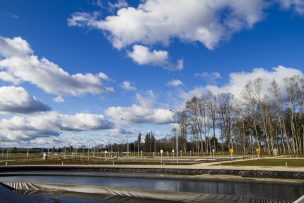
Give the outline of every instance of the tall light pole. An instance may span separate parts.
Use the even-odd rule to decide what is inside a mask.
[[[127,157],[129,157],[129,147],[128,136],[128,132],[127,134]],[[130,121],[124,118],[119,118],[123,121]]]
[[[179,159],[178,153],[179,155],[178,150],[178,134],[177,130],[178,130],[176,126],[176,158],[178,164],[178,157]],[[174,110],[170,109],[170,111],[174,113],[176,115],[174,116],[176,125],[177,127],[178,126],[177,121],[176,114],[177,114]]]
[[[88,162],[90,159],[90,136],[88,139]],[[85,124],[85,125],[82,126],[85,127],[89,127],[91,131],[94,127],[95,128],[98,126],[90,126]]]

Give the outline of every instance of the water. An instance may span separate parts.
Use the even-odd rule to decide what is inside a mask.
[[[276,184],[254,183],[229,182],[211,181],[180,180],[161,179],[159,178],[155,179],[139,178],[117,177],[94,177],[72,176],[10,176],[8,177],[0,177],[0,182],[20,182],[43,183],[51,183],[72,184],[81,185],[79,184],[88,185],[113,186],[133,188],[150,189],[163,190],[181,192],[192,192],[218,194],[263,198],[277,200],[281,200],[292,201],[304,194],[304,189],[302,186],[289,184]],[[82,202],[78,199],[69,201],[69,198],[62,197],[60,202]],[[103,201],[106,202],[113,202],[111,201]]]

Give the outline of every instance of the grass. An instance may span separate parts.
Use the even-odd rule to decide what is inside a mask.
[[[240,161],[229,163],[222,163],[222,165],[237,166],[282,166],[286,166],[286,162],[288,167],[304,167],[304,159],[254,159],[256,160]]]
[[[75,160],[70,160],[66,159],[68,160],[47,160],[48,161],[42,160],[37,160],[21,161],[23,160],[15,161],[8,161],[7,160],[7,165],[62,165],[62,161],[63,161],[64,165],[99,165],[108,164],[112,165],[113,163],[113,161],[95,161]],[[116,161],[115,160],[114,165],[159,165],[162,163],[158,162],[144,162],[124,161]],[[163,162],[165,166],[166,165],[190,165],[194,163],[184,163],[178,162],[180,163],[172,162]],[[0,162],[0,166],[4,166],[6,163],[6,162]]]
[[[34,159],[27,159],[1,160],[0,158],[0,166],[9,165],[62,165],[62,161],[64,165],[97,165],[108,164],[113,165],[111,164],[120,165],[161,165],[160,160],[146,160],[148,159],[140,160],[110,160],[96,159],[92,158],[89,160],[85,159],[87,158],[79,159],[80,158],[74,159],[69,158],[65,159],[54,159],[44,160],[41,158],[38,158]],[[174,160],[165,160],[162,162],[166,165],[177,165],[176,161]],[[190,165],[195,163],[193,162],[180,162],[177,164],[181,165]]]

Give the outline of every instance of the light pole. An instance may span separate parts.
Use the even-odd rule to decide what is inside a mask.
[[[129,158],[129,144],[128,139],[129,133],[127,133],[127,155]],[[123,118],[119,118],[123,121],[129,121],[130,122],[134,120],[130,120]],[[135,141],[134,143],[134,155],[135,153]],[[138,143],[138,155],[139,153],[139,144],[141,143]],[[135,133],[135,131],[137,130],[133,129]],[[140,133],[142,130],[139,130]]]
[[[179,128],[176,127],[176,133],[175,131],[176,135],[176,159],[178,164],[178,153],[179,155],[178,150],[178,131],[177,133],[178,129]],[[169,110],[175,114],[175,120],[176,126],[177,126],[179,125],[177,123],[176,112],[173,110],[171,109]]]
[[[90,159],[90,136],[88,139],[88,162]],[[82,127],[89,127],[90,129],[91,130],[93,129],[91,128],[95,128],[98,126],[96,126],[82,125],[84,126]],[[95,148],[94,151],[93,158],[95,154]]]
[[[140,134],[140,141],[139,139],[137,140],[137,144],[138,146],[137,145],[138,149],[138,159],[140,155],[139,156],[140,150],[141,138],[141,134],[142,130],[138,130],[138,137],[139,137]]]
[[[129,149],[128,136],[128,132],[127,134],[127,157],[129,157]],[[130,121],[128,120],[123,118],[119,118],[123,121]]]

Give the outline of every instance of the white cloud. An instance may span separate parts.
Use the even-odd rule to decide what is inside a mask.
[[[283,9],[289,9],[293,10],[297,13],[301,15],[303,15],[304,13],[304,1],[302,0],[277,0]]]
[[[262,0],[252,0],[248,1],[240,0],[168,0],[164,1],[154,0],[147,0],[140,3],[137,8],[131,7],[119,9],[116,15],[108,16],[104,19],[98,19],[96,15],[92,15],[84,13],[74,13],[68,21],[70,26],[86,26],[106,31],[110,34],[109,37],[114,47],[119,49],[134,44],[139,43],[149,45],[160,43],[168,44],[173,37],[188,42],[199,42],[211,50],[221,41],[228,39],[233,33],[250,28],[263,18],[263,9],[266,3]]]
[[[99,78],[103,80],[109,81],[113,81],[113,79],[112,79],[106,74],[102,72],[99,72],[98,75]]]
[[[101,8],[104,8],[105,7],[103,3],[103,0],[94,0],[92,3],[92,5],[95,5]]]
[[[64,102],[64,98],[60,96],[56,96],[58,97],[54,97],[53,100],[53,101],[57,103],[61,103]]]
[[[230,73],[229,77],[229,81],[226,85],[220,86],[212,85],[208,85],[194,88],[190,91],[186,92],[180,92],[180,96],[183,100],[187,100],[194,96],[198,96],[199,97],[210,92],[215,95],[222,93],[230,93],[234,95],[238,99],[242,100],[242,95],[246,85],[249,81],[253,81],[258,78],[261,78],[263,82],[261,92],[264,96],[268,94],[268,89],[272,81],[275,80],[278,84],[279,89],[281,89],[283,97],[284,97],[283,91],[285,87],[284,86],[284,78],[299,75],[300,77],[304,77],[304,75],[302,71],[298,69],[294,68],[281,66],[277,66],[269,70],[262,68],[256,68],[251,71],[253,72],[244,72],[246,71]]]
[[[97,76],[90,73],[83,74],[79,73],[71,75],[62,69],[62,68],[45,58],[40,59],[36,56],[32,54],[33,52],[26,41],[18,37],[13,39],[0,37],[0,43],[4,45],[0,47],[0,70],[7,73],[7,77],[2,80],[16,82],[24,81],[32,83],[45,91],[45,92],[61,96],[76,96],[83,95],[87,93],[96,94],[112,91],[114,89],[105,87]],[[10,79],[8,75],[12,77]]]
[[[182,70],[183,68],[183,61],[179,60],[176,65],[169,62],[169,55],[167,51],[161,50],[149,50],[149,48],[145,46],[139,45],[134,45],[132,51],[128,53],[128,57],[129,57],[135,62],[141,65],[151,64],[149,65],[159,66],[165,69],[174,70]]]
[[[92,114],[88,114],[80,113],[72,115],[65,114],[61,114],[54,112],[45,112],[41,113],[37,113],[32,115],[20,116],[13,116],[12,118],[0,120],[0,137],[4,137],[11,141],[28,140],[35,139],[39,137],[47,137],[58,136],[61,131],[82,131],[97,130],[110,129],[114,127],[113,123],[105,119],[102,115]]]
[[[167,82],[169,83],[165,84],[170,87],[174,87],[183,86],[183,82],[181,80],[175,79],[173,79]]]
[[[195,73],[194,75],[195,77],[199,77],[203,79],[208,83],[210,83],[215,84],[217,80],[221,78],[221,74],[218,72],[202,72],[200,73]]]
[[[86,26],[91,27],[98,27],[97,16],[98,18],[99,13],[95,12],[93,13],[77,12],[73,14],[71,18],[68,19],[68,25],[71,26],[77,26],[82,27]]]
[[[158,124],[167,124],[172,122],[173,120],[173,111],[172,113],[169,109],[163,108],[158,108],[153,106],[154,102],[154,95],[152,91],[148,91],[145,95],[136,94],[136,103],[128,107],[110,107],[104,112],[109,116],[110,116],[117,122],[121,122],[121,118],[124,118],[127,123],[135,123]]]
[[[179,105],[178,107],[179,109],[183,109],[185,107],[183,106],[186,101],[191,99],[191,98],[195,96],[198,97],[203,97],[206,93],[207,95],[208,91],[205,86],[197,86],[199,87],[194,87],[194,88],[188,91],[186,91],[180,90],[179,95],[179,96],[182,100],[182,104],[181,104],[182,106]],[[216,94],[215,92],[214,94]]]
[[[108,5],[110,10],[114,10],[122,8],[128,7],[128,4],[126,0],[119,0],[115,3],[113,3],[109,2]]]
[[[123,81],[123,84],[122,82],[121,86],[124,90],[131,91],[136,91],[137,89],[134,84],[133,84],[129,81]]]
[[[9,86],[4,86],[0,87],[0,112],[11,113],[18,113],[22,114],[31,113],[42,111],[49,111],[50,107],[42,103],[41,101],[34,97],[28,94],[28,93],[25,89],[21,87]]]
[[[10,74],[6,72],[2,71],[0,73],[0,78],[2,81],[9,82],[15,85],[17,85],[21,83],[21,79],[17,78]]]
[[[199,77],[215,80],[221,78],[221,74],[218,72],[210,72],[212,73],[206,72],[202,72],[200,73],[195,73],[195,77]]]
[[[11,39],[9,38],[5,38],[1,36],[0,37],[0,56],[2,56],[6,58],[19,56],[20,57],[28,55],[33,53],[33,52],[28,43],[20,37],[15,37]]]

